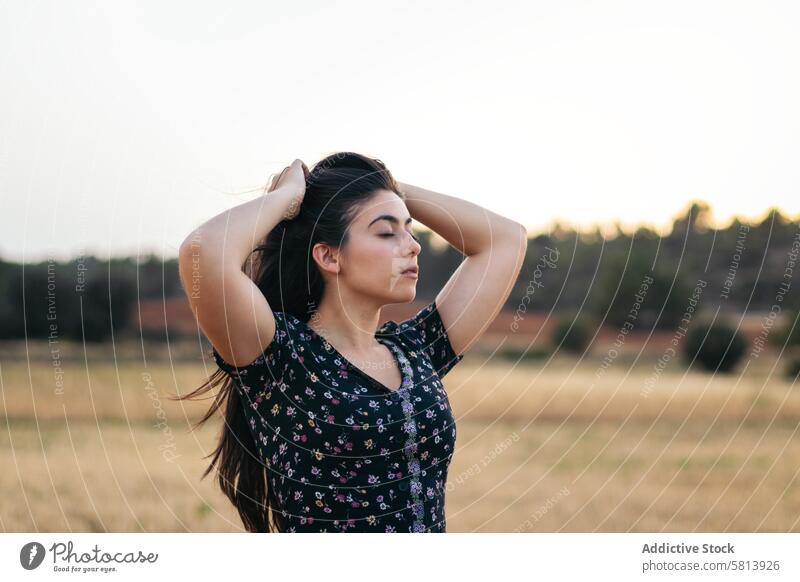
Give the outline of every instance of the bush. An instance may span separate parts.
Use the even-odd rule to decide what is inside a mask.
[[[539,346],[532,346],[527,348],[515,346],[506,346],[496,352],[494,356],[502,359],[517,362],[534,361],[546,359],[551,353],[547,347]]]
[[[583,353],[590,343],[592,331],[590,323],[588,319],[577,316],[563,316],[558,322],[553,333],[552,340],[555,346],[559,349],[563,349],[570,352]]]
[[[771,336],[771,342],[774,346],[779,347],[787,346],[788,347],[795,347],[800,346],[800,320],[796,323],[798,316],[797,310],[785,310],[785,323],[780,326]]]
[[[790,360],[789,364],[786,370],[786,375],[789,380],[794,380],[800,373],[800,357]]]
[[[695,361],[708,371],[731,372],[747,350],[747,343],[743,336],[730,324],[723,322],[698,321],[696,325],[688,332],[685,348],[685,354],[690,362]]]

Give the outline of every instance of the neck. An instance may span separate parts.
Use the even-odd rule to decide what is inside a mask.
[[[312,312],[308,325],[315,331],[338,349],[354,352],[366,352],[375,348],[378,343],[374,336],[379,324],[381,306],[373,301],[362,296],[350,296],[342,289],[329,293],[327,288],[323,298],[317,309]]]

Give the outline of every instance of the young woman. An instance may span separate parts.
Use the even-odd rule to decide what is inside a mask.
[[[213,346],[212,355],[220,370],[186,399],[223,385],[200,425],[225,403],[225,424],[206,476],[217,463],[220,487],[237,509],[248,532],[445,532],[445,486],[456,437],[455,421],[441,379],[459,361],[501,309],[521,269],[528,237],[524,226],[467,201],[396,181],[381,161],[345,151],[321,160],[311,171],[298,159],[272,180],[265,195],[212,217],[186,238],[180,249],[180,278],[201,329]],[[412,230],[412,219],[430,227],[466,257],[433,301],[407,321],[379,324],[382,305],[415,300],[420,244]]]

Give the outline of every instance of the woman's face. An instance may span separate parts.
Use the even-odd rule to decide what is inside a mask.
[[[412,301],[416,296],[417,273],[403,272],[418,267],[417,258],[422,248],[412,233],[412,220],[404,201],[395,193],[389,190],[380,190],[360,206],[348,229],[348,240],[339,253],[339,266],[338,281],[334,280],[333,284],[346,285],[355,293],[376,298],[382,303],[398,303]]]

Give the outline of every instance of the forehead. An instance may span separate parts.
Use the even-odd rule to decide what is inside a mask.
[[[387,220],[378,219],[383,216],[392,216],[398,219],[400,225],[404,225],[410,217],[410,215],[405,203],[396,193],[388,190],[379,190],[365,202],[361,205],[357,214],[353,221],[354,225],[358,225],[366,227],[382,224],[388,224]]]

